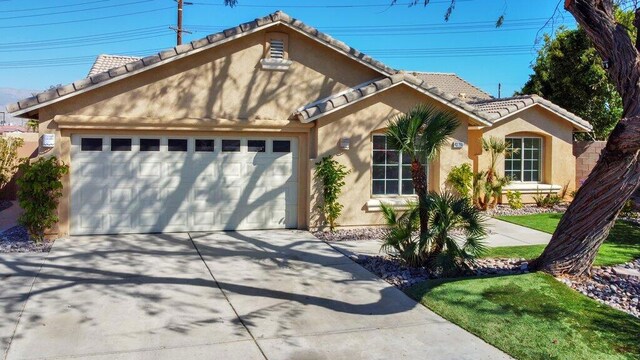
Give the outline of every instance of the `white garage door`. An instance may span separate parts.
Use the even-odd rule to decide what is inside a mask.
[[[72,197],[71,202],[71,234],[100,234],[255,229],[296,228],[297,223],[297,195],[298,183],[297,144],[295,139],[258,137],[198,137],[73,135],[72,139],[71,168]]]

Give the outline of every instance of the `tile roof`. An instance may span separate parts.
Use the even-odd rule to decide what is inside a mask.
[[[592,131],[592,127],[589,122],[559,106],[537,95],[524,95],[513,97],[480,101],[469,104],[481,111],[492,115],[494,123],[503,119],[514,113],[536,104],[540,105],[555,113],[571,122],[579,128],[585,131]]]
[[[282,24],[290,28],[305,34],[317,41],[331,47],[340,52],[386,75],[391,75],[397,71],[363,53],[328,35],[295,19],[280,11],[239,25],[191,42],[177,46],[143,58],[100,73],[94,74],[82,80],[40,93],[35,96],[7,105],[7,110],[16,115],[21,115],[41,107],[49,103],[57,101],[91,89],[96,88],[133,74],[150,69],[163,64],[203,50],[211,48],[235,38],[276,24]]]
[[[411,72],[411,74],[423,80],[430,85],[434,86],[447,93],[457,96],[462,100],[468,102],[472,101],[487,100],[493,99],[493,96],[463,79],[454,73],[421,72]]]
[[[102,54],[97,57],[88,74],[87,77],[98,74],[98,73],[107,72],[112,69],[122,66],[134,61],[140,60],[142,58],[132,56],[112,55]]]
[[[393,75],[373,80],[359,85],[355,87],[314,102],[298,109],[292,114],[291,118],[296,118],[302,122],[309,122],[330,113],[371,96],[391,88],[400,83],[404,83],[415,88],[417,90],[431,96],[444,103],[470,115],[479,122],[490,126],[492,115],[483,112],[475,107],[468,104],[457,97],[444,92],[421,79],[409,73],[400,72]]]

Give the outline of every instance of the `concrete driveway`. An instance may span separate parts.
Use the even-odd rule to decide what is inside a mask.
[[[457,359],[497,359],[509,357],[481,340],[439,317],[311,235],[302,231],[257,231],[247,232],[99,236],[58,240],[45,260],[27,256],[0,257],[0,276],[2,283],[0,337],[5,338],[1,349],[7,359],[64,358],[102,359],[379,359],[402,358]],[[8,283],[13,284],[8,294],[3,290]]]

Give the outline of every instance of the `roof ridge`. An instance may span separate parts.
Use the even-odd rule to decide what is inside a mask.
[[[523,99],[538,98],[542,98],[538,95],[534,94],[524,94],[522,95],[516,95],[509,97],[496,98],[484,100],[474,101],[470,102],[470,104],[481,104],[497,102],[502,101],[516,100]]]
[[[452,75],[456,76],[458,75],[454,72],[442,72],[424,71],[408,71],[406,72],[421,74],[427,74],[446,75]]]

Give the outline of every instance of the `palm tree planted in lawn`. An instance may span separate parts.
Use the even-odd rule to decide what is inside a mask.
[[[424,205],[427,195],[427,179],[426,170],[424,165],[435,157],[460,124],[454,114],[441,111],[434,107],[427,105],[418,105],[405,114],[398,116],[389,122],[386,133],[388,146],[402,152],[404,156],[409,156],[411,160],[411,172],[414,189],[419,201],[419,213],[420,237],[426,237],[428,229],[428,214]]]

